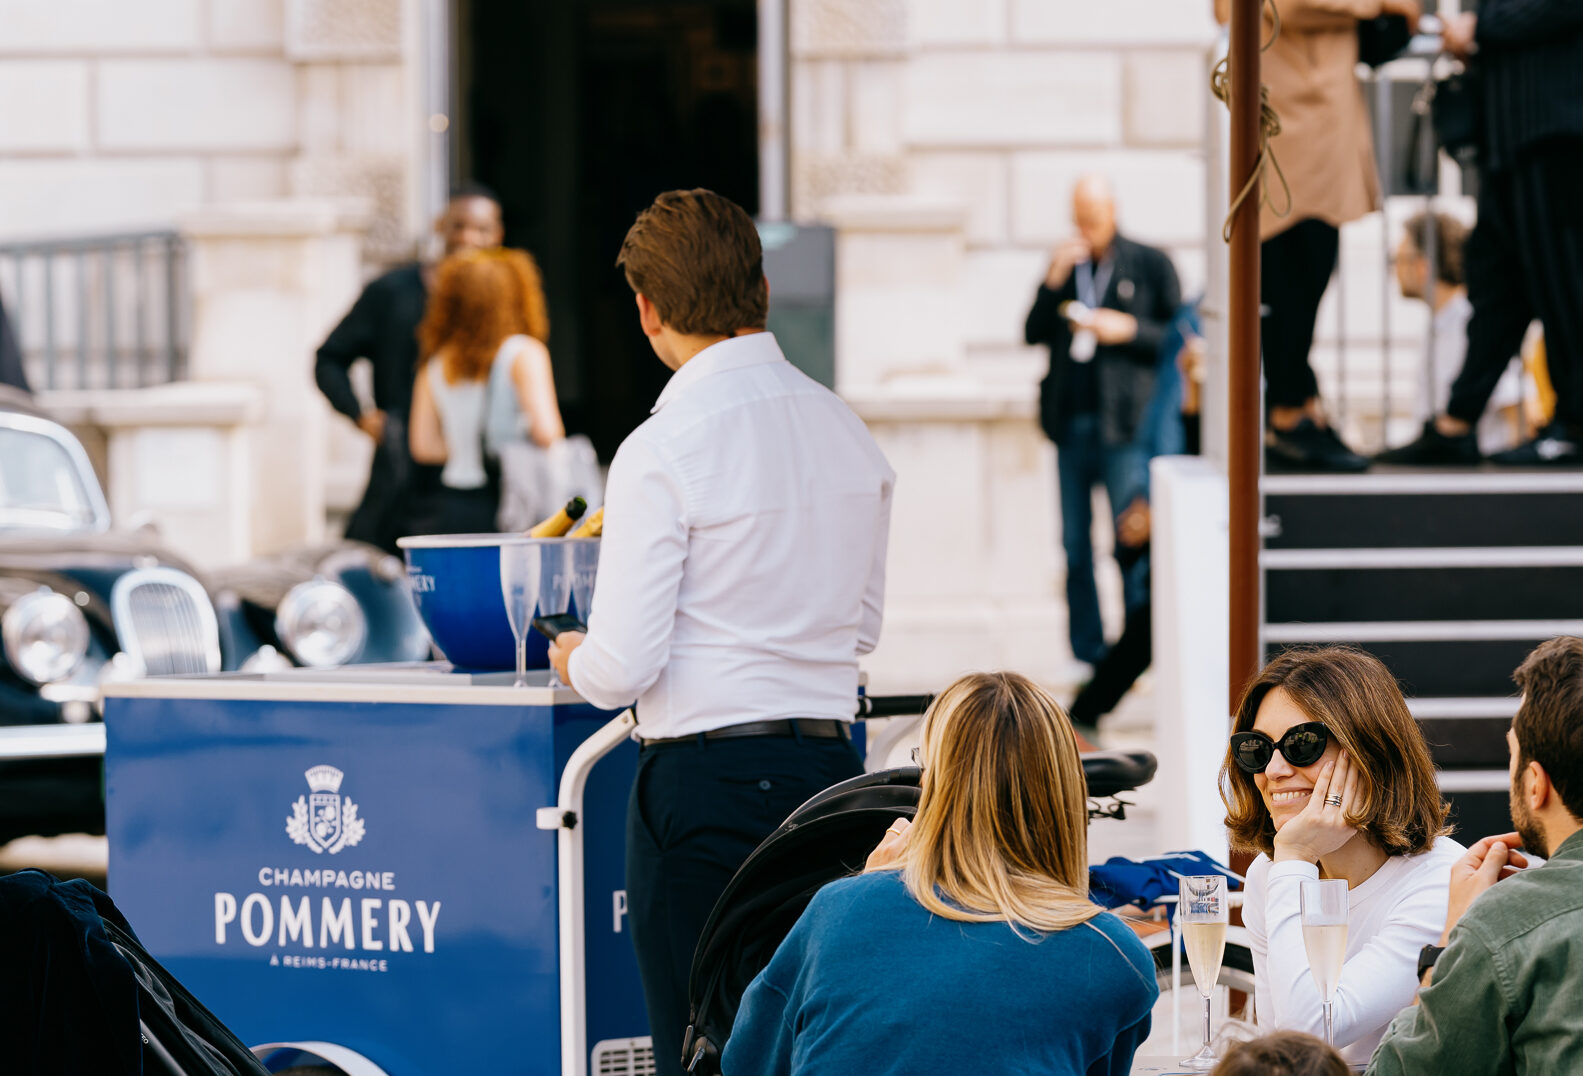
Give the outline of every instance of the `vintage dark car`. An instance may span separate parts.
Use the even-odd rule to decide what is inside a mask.
[[[0,843],[25,834],[103,831],[102,728],[98,724],[102,684],[111,680],[240,670],[268,674],[292,667],[425,660],[431,645],[411,599],[403,563],[382,551],[356,543],[300,550],[226,570],[202,573],[162,546],[151,527],[116,531],[90,459],[74,435],[33,406],[28,397],[0,386],[0,761]]]

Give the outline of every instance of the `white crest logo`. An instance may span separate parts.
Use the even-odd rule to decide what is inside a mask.
[[[304,772],[311,793],[299,797],[293,805],[293,814],[286,821],[286,832],[296,844],[307,846],[317,854],[336,854],[344,848],[357,845],[365,833],[364,821],[359,817],[356,804],[348,797],[342,797],[338,792],[344,776],[340,769],[327,765],[318,765]]]

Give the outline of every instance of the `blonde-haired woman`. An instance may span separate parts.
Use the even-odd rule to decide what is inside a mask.
[[[419,484],[412,516],[416,533],[459,533],[495,531],[500,494],[498,470],[492,468],[483,448],[488,409],[488,387],[497,364],[506,363],[526,437],[544,447],[564,438],[547,347],[548,319],[539,271],[531,256],[522,250],[496,248],[456,253],[441,263],[418,336],[424,362],[420,364],[414,388],[408,439],[413,459],[420,464],[443,465],[437,483]]]
[[[939,695],[923,721],[921,802],[911,827],[899,822],[860,875],[831,884],[817,894],[764,971],[748,986],[722,1059],[725,1076],[828,1073],[1012,1072],[1025,1073],[1126,1073],[1136,1048],[1146,1037],[1157,988],[1151,955],[1124,923],[1087,900],[1086,787],[1072,726],[1052,696],[1018,674],[970,674]]]

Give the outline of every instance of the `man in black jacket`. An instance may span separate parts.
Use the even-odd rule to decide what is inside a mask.
[[[1107,652],[1093,570],[1091,497],[1094,485],[1104,484],[1114,517],[1147,491],[1147,458],[1136,437],[1154,393],[1161,342],[1180,305],[1180,286],[1170,258],[1161,251],[1126,239],[1117,233],[1113,193],[1104,178],[1089,175],[1078,182],[1073,197],[1073,221],[1077,235],[1056,248],[1025,325],[1026,342],[1050,347],[1050,369],[1040,388],[1041,427],[1056,445],[1071,645],[1077,658],[1096,665]],[[1128,609],[1148,600],[1146,583],[1137,564],[1123,569],[1125,603]]]
[[[407,443],[406,423],[418,361],[416,331],[423,317],[433,264],[415,262],[392,269],[368,284],[355,303],[317,352],[315,372],[318,387],[335,409],[354,422],[376,445],[368,485],[346,528],[346,536],[396,552],[396,539],[405,533],[400,507],[413,465]],[[503,233],[500,203],[493,193],[478,184],[458,187],[435,226],[446,256],[462,251],[499,246]],[[349,368],[359,357],[372,361],[374,408],[364,409],[350,383]]]
[[[1474,426],[1529,324],[1536,316],[1544,326],[1550,377],[1558,395],[1554,420],[1531,442],[1489,458],[1511,465],[1583,464],[1583,199],[1578,198],[1583,176],[1583,0],[1484,0],[1478,12],[1461,14],[1447,21],[1446,49],[1470,61],[1484,76],[1484,141],[1477,224],[1466,249],[1467,288],[1473,311],[1468,328],[1468,350],[1445,412],[1428,421],[1417,441],[1379,457],[1393,463],[1473,463],[1479,459]]]

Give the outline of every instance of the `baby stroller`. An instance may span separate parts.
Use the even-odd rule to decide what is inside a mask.
[[[0,879],[0,965],[7,969],[0,1006],[8,1072],[78,1072],[109,1076],[270,1076],[244,1045],[141,946],[132,929],[107,895],[82,880],[62,882],[41,871],[25,870]]]
[[[858,872],[895,818],[915,816],[920,792],[920,769],[908,766],[862,775],[831,787],[803,804],[750,855],[728,884],[707,921],[694,957],[689,982],[690,1022],[683,1041],[683,1068],[699,1076],[719,1076],[721,1049],[729,1036],[745,989],[768,962],[817,891],[825,884]],[[1157,763],[1147,752],[1096,752],[1082,756],[1090,799],[1112,798],[1151,780]],[[1106,807],[1091,805],[1090,816],[1123,817],[1119,800]]]

